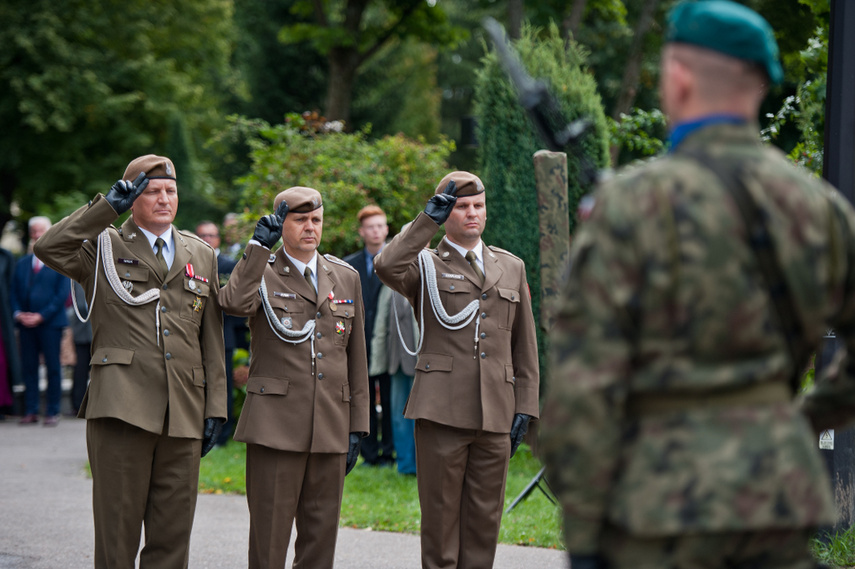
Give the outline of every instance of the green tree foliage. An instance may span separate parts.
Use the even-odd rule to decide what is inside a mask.
[[[281,122],[287,113],[320,110],[327,84],[327,58],[307,42],[293,43],[283,43],[278,36],[283,26],[311,23],[311,18],[299,16],[291,12],[296,0],[241,0],[235,11],[236,39],[234,54],[234,65],[239,71],[247,87],[247,97],[233,100],[229,106],[231,112],[261,119],[271,123]]]
[[[540,312],[539,235],[533,154],[543,147],[519,102],[517,96],[493,52],[484,58],[484,66],[476,81],[476,98],[481,176],[487,190],[488,222],[484,237],[485,242],[507,249],[523,259],[526,263],[535,316],[538,321]],[[524,65],[532,76],[548,80],[552,91],[559,101],[565,117],[570,121],[586,117],[594,124],[582,145],[582,151],[596,167],[601,168],[608,165],[609,130],[594,78],[585,70],[583,52],[572,42],[567,50],[555,24],[540,38],[540,29],[527,26],[523,27],[522,36],[515,44]],[[579,200],[587,190],[578,183],[579,161],[577,156],[568,155],[569,209],[574,215]],[[573,232],[575,214],[570,225]]]
[[[635,108],[631,114],[621,115],[619,122],[609,118],[611,137],[611,145],[618,147],[627,152],[621,154],[626,161],[654,156],[662,152],[665,148],[665,140],[667,135],[666,120],[664,115],[658,108],[648,112],[642,109]]]
[[[52,210],[58,196],[74,194],[62,203],[85,203],[95,192],[104,191],[120,176],[129,160],[144,153],[165,153],[170,146],[184,146],[187,161],[201,157],[201,144],[220,122],[221,100],[238,85],[230,71],[232,0],[178,0],[168,3],[133,0],[119,2],[108,0],[7,0],[0,7],[0,119],[0,224],[9,219],[12,200],[20,204],[23,217],[38,212],[59,214],[68,212]],[[179,179],[182,196],[199,191],[215,195],[204,164],[188,162],[178,173],[194,180],[192,188]],[[180,136],[182,141],[172,141],[171,136]]]
[[[270,212],[275,195],[292,186],[308,186],[319,190],[323,196],[325,222],[322,250],[340,257],[361,247],[357,231],[356,213],[365,205],[376,204],[387,213],[391,233],[396,233],[404,223],[412,220],[424,207],[436,184],[449,170],[445,160],[455,145],[445,139],[433,145],[398,134],[371,140],[365,131],[353,133],[336,132],[340,123],[314,124],[303,116],[291,114],[283,124],[271,125],[265,122],[233,118],[235,128],[250,135],[252,166],[250,172],[238,182],[242,185],[247,218],[254,222],[259,216]]]
[[[363,66],[391,41],[410,37],[434,44],[451,44],[466,33],[450,26],[445,12],[439,5],[421,0],[338,0],[327,2],[296,0],[290,10],[300,21],[284,26],[280,33],[280,39],[287,43],[310,42],[316,51],[327,57],[329,74],[324,112],[328,117],[349,122],[354,85]],[[305,22],[310,17],[313,23]]]
[[[798,133],[798,139],[795,145],[791,145],[790,158],[799,164],[821,175],[823,168],[823,155],[828,57],[829,23],[830,9],[829,0],[800,0],[801,4],[811,12],[810,20],[816,23],[813,33],[805,42],[805,46],[794,55],[784,56],[786,74],[798,78],[796,94],[785,98],[776,113],[767,113],[768,125],[763,131],[764,138],[780,145],[787,127],[795,127]]]
[[[374,137],[402,132],[411,137],[422,137],[431,142],[439,140],[440,92],[437,86],[437,48],[411,38],[392,41],[367,63],[361,74],[362,80],[355,86],[351,120],[351,125],[358,129],[362,125],[371,125],[371,132]]]

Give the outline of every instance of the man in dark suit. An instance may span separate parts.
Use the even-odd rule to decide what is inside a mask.
[[[20,361],[13,320],[11,302],[11,295],[15,262],[13,254],[5,249],[0,248],[0,354],[2,358],[0,362],[0,421],[5,420],[5,415],[15,413],[15,402],[13,392],[13,385],[21,382]]]
[[[358,232],[365,245],[363,249],[347,256],[343,260],[355,268],[359,272],[365,310],[365,336],[368,340],[367,353],[368,361],[372,360],[370,340],[373,336],[378,298],[382,284],[374,271],[373,260],[383,247],[388,233],[388,227],[385,213],[377,205],[370,205],[361,209],[357,215],[360,225]],[[385,373],[369,377],[369,435],[362,442],[361,452],[365,462],[370,465],[384,465],[393,463],[394,444],[392,430],[391,405],[391,382],[389,374]],[[382,414],[379,426],[375,401],[375,391],[379,391]]]
[[[40,402],[39,379],[39,355],[43,355],[47,371],[47,397],[44,421],[44,426],[55,426],[60,414],[62,369],[60,362],[60,347],[63,330],[68,324],[64,305],[70,291],[70,280],[48,267],[31,252],[20,259],[15,268],[12,291],[12,305],[13,317],[18,327],[22,370],[25,386],[25,410],[19,424],[38,424]],[[30,219],[28,226],[31,243],[35,243],[52,225],[47,217],[38,216]]]
[[[246,318],[238,317],[223,313],[223,322],[226,378],[227,406],[228,418],[217,441],[217,445],[225,445],[231,436],[234,427],[233,406],[233,360],[234,352],[239,343],[240,337],[248,332]],[[196,235],[211,246],[217,254],[219,284],[221,288],[225,286],[236,264],[234,259],[220,249],[221,239],[219,229],[214,222],[205,220],[198,223],[195,230]]]

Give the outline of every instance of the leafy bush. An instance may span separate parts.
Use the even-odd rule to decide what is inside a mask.
[[[631,114],[622,114],[619,122],[609,118],[611,144],[627,151],[628,160],[650,157],[659,154],[664,150],[667,133],[666,120],[661,110],[657,109],[646,111],[636,107]]]
[[[340,257],[361,247],[357,231],[356,213],[365,205],[376,204],[387,213],[391,233],[396,233],[404,223],[411,221],[424,206],[438,181],[450,170],[445,160],[454,149],[454,142],[443,139],[436,145],[410,139],[401,134],[370,140],[368,129],[354,133],[341,132],[341,123],[324,121],[321,116],[289,114],[284,124],[272,125],[262,121],[232,117],[233,129],[242,131],[247,136],[251,151],[252,165],[249,173],[237,181],[242,185],[246,221],[253,224],[258,216],[270,212],[275,195],[291,186],[307,186],[317,189],[323,196],[325,222],[321,250]]]

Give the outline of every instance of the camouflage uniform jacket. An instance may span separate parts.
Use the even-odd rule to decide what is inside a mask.
[[[835,521],[833,500],[810,420],[818,427],[822,417],[844,417],[852,414],[855,386],[842,358],[837,379],[821,385],[800,410],[788,385],[794,368],[753,251],[748,247],[742,217],[720,178],[688,155],[703,153],[725,168],[734,168],[765,213],[781,269],[789,282],[806,336],[815,347],[829,326],[843,336],[855,320],[855,212],[845,199],[827,184],[798,170],[778,151],[760,144],[755,125],[717,124],[692,132],[669,156],[624,172],[598,188],[594,209],[573,240],[570,274],[552,336],[551,377],[541,433],[541,448],[550,482],[564,506],[566,547],[578,555],[596,551],[600,529],[608,522],[639,536],[811,527]],[[757,386],[768,387],[759,398],[741,397],[757,390]],[[650,400],[665,406],[651,411]]]

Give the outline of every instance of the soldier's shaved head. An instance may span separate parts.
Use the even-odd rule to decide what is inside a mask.
[[[704,48],[688,44],[672,43],[663,48],[662,69],[660,81],[660,93],[663,109],[672,122],[680,122],[715,113],[737,115],[752,121],[756,120],[760,105],[766,94],[768,80],[764,71],[759,65]]]

